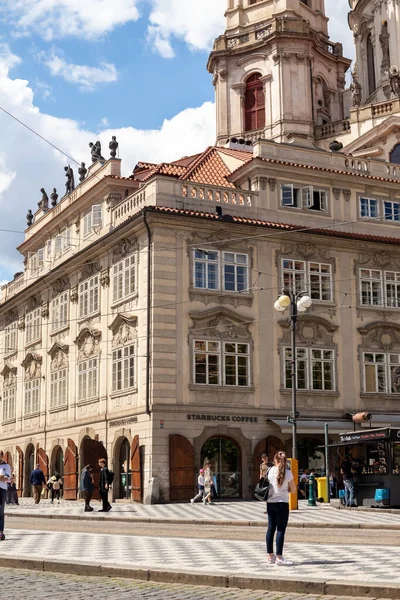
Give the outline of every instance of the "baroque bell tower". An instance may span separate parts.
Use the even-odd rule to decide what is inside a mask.
[[[345,74],[352,61],[343,57],[342,45],[329,40],[327,25],[328,19],[325,15],[324,0],[228,0],[225,33],[216,39],[207,67],[213,78],[216,94],[217,126],[217,144],[222,145],[232,137],[255,141],[262,138],[283,142],[314,142],[314,126],[344,118],[343,97]]]

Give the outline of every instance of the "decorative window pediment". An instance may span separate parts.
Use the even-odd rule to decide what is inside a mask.
[[[90,329],[85,326],[79,333],[75,341],[78,347],[78,359],[82,359],[87,358],[94,355],[99,354],[100,350],[100,345],[101,331],[97,330]]]
[[[4,367],[0,374],[6,379],[10,377],[16,376],[17,372],[17,367],[13,367],[7,363],[4,366]]]
[[[283,246],[281,250],[276,250],[276,259],[275,257],[276,266],[279,266],[281,257],[289,257],[302,260],[315,260],[329,262],[333,264],[333,270],[335,270],[334,263],[330,254],[324,247],[306,242],[301,242],[296,245],[294,244],[287,244]]]
[[[367,267],[383,269],[396,270],[400,270],[400,255],[393,254],[385,251],[380,252],[360,254],[359,258],[354,261],[354,274],[358,276],[358,271],[359,267]]]
[[[57,370],[69,367],[68,366],[68,358],[69,346],[65,344],[59,342],[55,342],[50,349],[48,353],[51,358],[51,370]]]
[[[297,323],[297,338],[299,343],[310,346],[320,345],[325,346],[334,346],[333,335],[338,328],[338,327],[322,317],[318,316],[312,316],[308,315],[303,317],[299,315]],[[279,321],[280,326],[284,329],[284,332],[282,341],[284,345],[291,345],[291,336],[290,321],[287,319],[283,319]]]
[[[100,272],[101,268],[98,262],[87,261],[81,271],[80,275],[79,282],[82,282],[96,274]]]
[[[58,278],[53,284],[52,289],[53,294],[53,298],[57,296],[68,289],[69,289],[70,285],[70,281],[68,277]]]
[[[224,339],[250,339],[251,337],[249,326],[253,320],[246,317],[242,317],[234,311],[224,307],[217,307],[205,311],[188,313],[193,322],[190,332],[193,335],[199,336],[204,339],[210,337]]]
[[[400,349],[400,324],[390,323],[380,321],[375,321],[363,327],[357,328],[362,337],[362,342],[361,347],[364,348],[373,349],[390,350],[394,348]]]
[[[112,345],[113,347],[122,346],[136,339],[136,335],[137,317],[133,315],[118,314],[108,328],[112,331],[113,336]]]
[[[113,249],[113,253],[112,260],[113,264],[119,261],[127,256],[136,250],[138,250],[138,240],[135,238],[123,238]]]
[[[207,246],[207,244],[211,244],[211,248],[217,250],[239,250],[251,253],[251,249],[247,240],[239,240],[233,235],[228,233],[226,229],[221,227],[212,232],[208,231],[202,231],[194,232],[187,241],[187,251],[189,257],[193,253],[193,249],[197,246]]]
[[[25,379],[32,379],[39,378],[41,375],[42,356],[35,353],[29,352],[25,357],[21,365],[25,370]]]

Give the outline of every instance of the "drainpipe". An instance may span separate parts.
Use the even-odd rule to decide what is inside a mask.
[[[143,210],[144,223],[147,231],[148,239],[147,265],[148,269],[147,294],[147,327],[146,362],[146,413],[149,417],[151,413],[150,406],[150,359],[151,343],[150,339],[151,331],[151,288],[152,266],[152,237],[150,228],[147,221],[147,210],[146,206]]]

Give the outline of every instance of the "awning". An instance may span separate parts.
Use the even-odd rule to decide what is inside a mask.
[[[331,433],[337,434],[353,430],[353,424],[348,420],[341,421],[313,420],[297,420],[297,432],[301,434],[324,434],[324,427],[325,423],[328,423],[330,435]],[[288,419],[267,419],[280,427],[282,433],[292,433],[292,425],[286,421]]]

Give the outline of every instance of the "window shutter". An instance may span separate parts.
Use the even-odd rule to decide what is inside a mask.
[[[38,250],[37,255],[38,268],[42,268],[44,265],[44,248],[42,248]]]
[[[52,245],[53,239],[52,241],[51,239],[47,241],[47,258],[49,261],[52,257]]]
[[[265,125],[266,120],[265,113],[265,95],[263,85],[260,79],[261,75],[257,73],[250,76],[247,81],[246,85],[244,109],[245,113],[244,118],[246,131],[250,131],[263,128]]]
[[[33,252],[29,252],[28,255],[28,262],[30,269],[34,271],[35,270],[37,269],[37,253]]]
[[[99,203],[99,205],[93,205],[92,208],[92,227],[101,226],[102,224],[102,207]]]
[[[55,239],[55,251],[54,249],[55,255],[57,255],[61,253],[62,243],[62,239],[61,235],[57,235]]]
[[[309,187],[305,187],[301,188],[302,198],[302,206],[308,208],[312,206],[313,204],[313,190],[311,186],[307,186]]]
[[[321,211],[325,211],[326,212],[328,207],[327,206],[327,195],[326,191],[322,190],[320,192],[320,207]]]
[[[282,206],[293,206],[294,204],[294,196],[293,185],[291,184],[281,185],[281,202]]]

